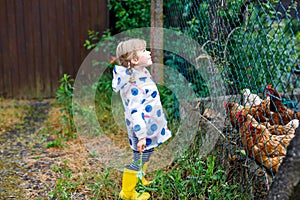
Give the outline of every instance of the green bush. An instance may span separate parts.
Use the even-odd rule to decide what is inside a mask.
[[[110,0],[108,8],[112,11],[116,18],[115,27],[117,32],[120,32],[136,28],[146,27],[150,27],[150,15],[151,1],[147,0],[128,0],[124,1],[114,0]]]
[[[174,7],[174,11],[167,13],[181,14],[182,18],[175,22],[169,24],[178,24],[183,32],[205,46],[204,48],[213,59],[216,65],[222,73],[227,89],[233,93],[237,93],[246,87],[261,93],[266,84],[273,84],[278,90],[286,92],[292,90],[295,86],[299,85],[299,81],[292,73],[295,68],[299,68],[299,56],[300,52],[299,45],[299,19],[291,19],[290,12],[296,9],[297,4],[291,4],[286,11],[286,13],[281,13],[276,10],[276,5],[280,2],[277,0],[262,2],[247,2],[239,0],[227,1],[223,4],[217,3],[213,9],[210,1],[206,1],[198,2],[182,1]],[[202,87],[201,82],[192,82],[193,88]],[[173,20],[175,16],[170,16],[167,20],[166,24]],[[215,21],[220,23],[216,23],[217,28],[213,29],[212,22]],[[185,65],[179,68],[187,71],[188,67]],[[173,63],[181,63],[180,58],[177,58]],[[192,73],[187,72],[194,79],[199,79],[196,75],[194,78]],[[212,38],[213,30],[215,30],[216,38]],[[211,18],[212,16],[216,19]]]
[[[263,7],[257,7],[254,5],[250,8],[251,14],[247,24],[235,31],[230,39],[227,47],[228,51],[227,55],[228,59],[227,65],[224,69],[228,71],[229,82],[239,91],[247,87],[254,88],[261,92],[267,84],[273,84],[281,91],[289,91],[293,89],[291,84],[292,80],[291,72],[297,60],[297,52],[295,43],[296,39],[286,31],[285,31],[290,22],[289,20],[282,20],[278,19],[278,12],[274,12],[272,5],[269,3],[265,3]]]

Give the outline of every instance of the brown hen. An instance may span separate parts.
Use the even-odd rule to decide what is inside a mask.
[[[241,105],[237,103],[231,102],[226,102],[225,100],[224,105],[226,113],[228,116],[232,126],[236,128],[237,128],[237,122],[235,117],[237,113],[243,109],[245,108]]]
[[[269,125],[268,123],[267,127],[271,134],[273,135],[280,136],[278,135],[294,137],[295,133],[295,131],[299,125],[299,120],[297,119],[292,119],[288,124],[284,125]]]
[[[273,85],[268,85],[265,90],[266,90],[266,95],[270,97],[270,109],[271,113],[270,118],[270,122],[271,124],[275,124],[284,125],[289,123],[292,119],[296,119],[300,120],[300,112],[296,112],[286,107],[281,101],[281,95],[271,86]]]
[[[266,127],[260,124],[255,120],[253,116],[250,115],[244,110],[237,113],[236,118],[240,126],[239,133],[240,131],[241,140],[244,146],[248,152],[250,157],[254,158],[260,163],[268,169],[274,172],[277,172],[282,158],[286,155],[286,151],[285,146],[281,143],[282,139],[279,138],[274,135],[272,135]]]
[[[267,100],[263,100],[261,104],[250,107],[245,107],[246,110],[248,110],[248,114],[252,115],[257,121],[261,123],[266,122],[270,121],[269,120],[270,115],[270,111],[269,107],[270,103],[269,99],[265,99]]]
[[[227,114],[233,127],[238,127],[236,126],[237,122],[236,117],[235,117],[238,112],[244,110],[242,111],[246,112],[254,117],[255,120],[261,123],[265,123],[269,121],[269,118],[268,118],[270,114],[269,107],[269,100],[263,100],[261,104],[249,107],[245,107],[236,103],[232,102],[224,102],[224,106]]]

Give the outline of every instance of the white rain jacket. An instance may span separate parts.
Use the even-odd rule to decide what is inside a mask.
[[[172,136],[171,131],[167,127],[167,121],[164,114],[160,99],[160,96],[157,87],[152,78],[148,70],[144,67],[141,72],[132,68],[132,72],[135,78],[135,82],[129,83],[130,75],[126,67],[115,65],[113,72],[113,76],[112,87],[115,92],[120,92],[121,98],[124,106],[125,120],[128,132],[129,142],[132,149],[137,151],[137,144],[139,139],[146,138],[146,146],[145,150],[158,146],[166,141]]]

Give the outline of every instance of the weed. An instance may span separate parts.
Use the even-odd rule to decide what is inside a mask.
[[[60,147],[60,148],[64,147],[63,140],[63,138],[59,136],[60,137],[58,137],[53,141],[47,143],[46,146],[47,148]]]
[[[89,151],[90,155],[93,157],[97,156],[97,155],[96,151],[92,150],[93,151]]]
[[[75,129],[73,118],[74,113],[72,103],[73,92],[74,86],[74,80],[69,76],[71,75],[63,74],[65,75],[61,78],[59,87],[56,94],[56,99],[60,106],[62,106],[61,112],[63,113],[62,118],[66,123],[68,128],[67,136],[71,137],[73,132]]]
[[[76,190],[77,185],[76,183],[71,181],[67,179],[60,178],[57,183],[56,185],[56,189],[52,191],[49,195],[50,198],[60,199],[63,200],[67,200],[71,199],[72,192]]]
[[[92,191],[93,197],[92,199],[96,200],[97,199],[115,199],[118,195],[118,188],[116,188],[116,184],[115,181],[112,180],[110,176],[111,174],[110,169],[107,169],[107,170],[101,173],[94,177],[95,182],[90,184],[88,187]]]
[[[186,155],[178,161],[178,167],[174,168],[167,172],[160,170],[157,171],[153,184],[153,187],[157,188],[156,192],[152,190],[152,196],[156,199],[229,199],[239,199],[243,196],[236,191],[237,185],[228,185],[226,182],[226,176],[224,170],[220,169],[221,168],[215,166],[215,157],[211,156],[207,157],[207,162],[199,158],[194,158],[194,161],[191,160],[191,157]]]
[[[59,165],[61,164],[51,166],[51,169],[55,172],[61,175],[61,178],[58,179],[55,189],[50,192],[49,194],[49,198],[61,199],[64,200],[71,199],[71,196],[74,191],[76,191],[77,187],[79,184],[80,183],[71,179],[72,171],[68,169],[67,164],[67,162],[64,162],[63,165]]]

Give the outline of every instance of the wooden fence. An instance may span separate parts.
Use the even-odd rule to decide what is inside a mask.
[[[107,5],[107,0],[4,0],[0,0],[0,97],[13,98],[43,98],[54,97],[58,86],[58,82],[64,73],[68,73],[74,77],[88,51],[84,49],[83,44],[88,35],[87,30],[98,30],[100,33],[109,27],[109,19]]]

